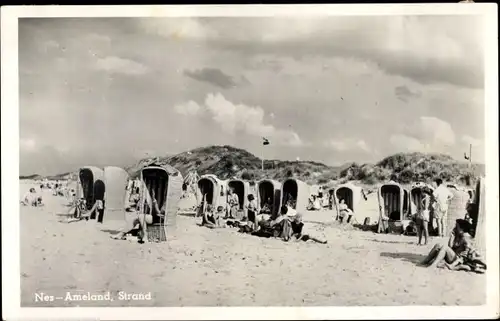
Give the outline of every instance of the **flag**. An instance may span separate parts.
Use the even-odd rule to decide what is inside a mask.
[[[263,145],[269,145],[270,144],[268,139],[263,137]]]
[[[466,154],[465,152],[464,154],[464,158],[467,160],[469,160],[469,158]]]

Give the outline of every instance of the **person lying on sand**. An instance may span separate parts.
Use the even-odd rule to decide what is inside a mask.
[[[477,250],[475,249],[471,235],[469,234],[471,226],[469,222],[463,219],[457,219],[455,227],[451,234],[448,244],[436,244],[425,259],[421,263],[422,266],[431,267],[445,267],[451,270],[461,270],[472,271],[483,274],[486,269],[486,265]]]

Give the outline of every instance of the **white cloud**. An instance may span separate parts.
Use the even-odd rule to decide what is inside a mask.
[[[187,18],[154,18],[152,19],[145,19],[141,20],[140,25],[146,32],[174,39],[201,39],[217,37],[217,32],[211,28],[202,25],[197,19]]]
[[[422,116],[412,124],[410,123],[406,128],[406,133],[402,134],[395,134],[391,136],[390,141],[392,145],[400,151],[402,151],[442,152],[455,145],[456,139],[455,134],[450,124],[447,122],[435,117]]]
[[[395,134],[390,137],[390,142],[398,151],[403,152],[407,151],[410,152],[419,151],[423,151],[425,150],[425,146],[417,139],[416,138],[400,134]]]
[[[148,71],[147,67],[137,62],[131,60],[118,57],[114,56],[110,56],[103,58],[99,58],[96,63],[97,70],[98,69],[110,72],[137,75],[144,74]]]
[[[21,138],[19,142],[20,144],[20,149],[21,151],[30,152],[35,150],[37,146],[36,143],[35,139]]]
[[[340,152],[353,151],[358,151],[369,152],[371,151],[367,144],[364,140],[358,140],[350,138],[345,139],[341,140],[332,139],[326,142],[325,145],[331,148],[336,151]]]
[[[257,137],[266,137],[274,144],[280,144],[292,146],[302,146],[304,143],[296,132],[277,128],[270,124],[264,124],[265,111],[261,107],[255,106],[248,106],[244,104],[235,104],[227,100],[222,94],[219,93],[215,94],[208,94],[202,107],[195,102],[191,101],[184,104],[176,105],[174,110],[179,114],[195,116],[204,112],[208,112],[214,121],[220,125],[223,131],[230,134],[234,134],[238,131],[242,131],[249,135]]]
[[[175,111],[179,114],[188,116],[192,116],[196,115],[202,111],[202,107],[197,103],[193,101],[190,101],[184,104],[177,105],[174,107]]]
[[[471,144],[471,145],[476,147],[478,146],[482,146],[483,142],[481,139],[479,139],[472,137],[468,135],[464,135],[463,137],[462,135],[462,142],[468,145]]]

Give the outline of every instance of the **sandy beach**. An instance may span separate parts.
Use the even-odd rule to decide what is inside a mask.
[[[117,241],[109,238],[122,226],[116,222],[98,224],[93,221],[83,221],[69,224],[59,222],[63,217],[56,215],[65,211],[66,198],[52,196],[48,190],[42,193],[46,205],[42,208],[20,207],[21,239],[21,303],[22,307],[71,306],[313,306],[480,305],[485,303],[486,295],[485,275],[436,269],[421,268],[416,265],[437,241],[442,243],[444,239],[432,238],[428,247],[418,247],[414,237],[375,234],[332,222],[333,211],[311,212],[305,215],[306,233],[324,236],[328,241],[327,245],[305,242],[287,242],[242,234],[231,228],[212,230],[198,226],[199,220],[193,217],[178,215],[176,234],[166,243],[140,244],[135,241]],[[114,301],[75,301],[63,300],[67,294],[89,293],[96,294],[110,293]],[[127,293],[151,293],[151,300],[120,300],[118,294],[121,290]],[[34,297],[42,292],[62,299],[42,302]],[[32,185],[21,183],[21,195]]]

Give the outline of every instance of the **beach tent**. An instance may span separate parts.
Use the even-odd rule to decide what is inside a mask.
[[[165,234],[168,235],[169,230],[174,230],[176,223],[176,217],[178,209],[178,205],[182,192],[183,177],[179,171],[173,167],[165,164],[159,165],[154,163],[148,165],[142,169],[140,173],[141,187],[141,212],[146,213],[147,207],[151,207],[153,193],[160,209],[165,209],[165,219],[163,222],[158,215],[153,215],[153,225],[163,225],[165,229]]]
[[[88,209],[91,209],[95,203],[96,200],[104,200],[105,190],[104,177],[104,173],[102,169],[92,166],[86,166],[79,169],[79,183],[77,186],[77,194],[80,198],[84,198],[86,202]]]
[[[214,175],[210,174],[206,174],[201,176],[197,184],[197,199],[199,203],[199,214],[203,213],[204,207],[206,205],[211,205],[216,208],[219,206],[226,208],[227,200],[227,192],[226,190],[227,182],[219,179]],[[203,200],[206,200],[204,205]]]
[[[239,201],[240,211],[243,211],[245,217],[247,217],[247,210],[246,206],[248,205],[248,196],[250,193],[251,195],[249,182],[237,179],[231,179],[233,180],[228,180],[227,184],[227,188],[229,189],[233,189],[234,193],[238,195]],[[256,196],[255,194],[254,197]]]
[[[415,215],[413,214],[417,214],[420,208],[422,201],[424,194],[423,196],[423,191],[426,187],[432,191],[435,189],[431,186],[422,182],[418,182],[411,185],[409,194],[410,196],[410,214]],[[432,219],[432,207],[431,209],[431,221]]]
[[[282,187],[281,183],[275,180],[268,179],[264,179],[258,182],[258,197],[260,208],[270,201],[271,207],[271,216],[276,217],[280,209],[281,195],[281,187]]]
[[[481,254],[486,258],[486,239],[485,235],[486,231],[486,210],[485,193],[485,189],[484,178],[479,178],[476,183],[476,186],[474,202],[477,206],[478,213],[477,214],[477,221],[473,224],[475,241],[477,247]]]
[[[105,206],[104,220],[125,220],[125,212],[124,210],[126,201],[127,189],[127,185],[129,177],[128,173],[120,167],[109,166],[104,168],[104,182],[106,187],[105,196]]]
[[[381,228],[386,220],[389,224],[387,227],[390,232],[402,232],[403,225],[403,221],[408,220],[407,215],[410,211],[410,202],[409,191],[399,184],[391,180],[390,182],[383,184],[378,188],[379,214],[379,231],[385,228]]]
[[[360,208],[361,203],[365,198],[362,188],[351,183],[346,183],[338,186],[334,189],[334,199],[336,207],[337,215],[339,215],[339,205],[341,200],[344,200],[349,209],[354,212],[353,219],[360,219],[362,214]]]
[[[456,224],[456,219],[464,219],[467,212],[466,207],[469,196],[467,192],[463,189],[453,186],[455,187],[448,187],[448,190],[453,194],[453,198],[451,200],[449,204],[446,219],[446,226],[445,235],[449,235],[455,226]]]
[[[298,212],[306,212],[309,202],[310,193],[310,189],[309,185],[304,182],[297,179],[289,178],[283,182],[281,190],[281,205],[287,205],[288,202],[291,201],[294,209]]]

